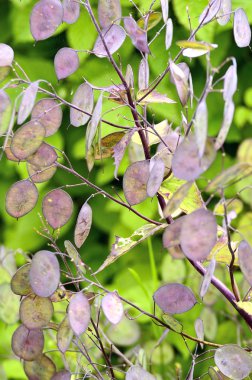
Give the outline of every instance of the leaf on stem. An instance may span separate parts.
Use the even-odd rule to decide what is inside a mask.
[[[205,54],[218,47],[218,45],[216,44],[211,44],[206,42],[200,41],[195,41],[181,40],[176,42],[176,43],[181,49],[185,49],[182,51],[183,56],[192,58],[201,56]]]
[[[89,314],[91,313],[90,308],[89,302],[86,296],[81,292],[80,292],[78,293],[77,293],[71,298],[68,309],[68,313],[69,323],[75,335],[79,336],[86,331],[90,322],[91,315]]]
[[[235,12],[234,15],[234,19],[233,28],[234,38],[237,45],[240,48],[249,46],[249,45],[251,41],[251,31],[249,22],[247,16],[245,12],[242,8],[238,8]]]
[[[57,78],[60,80],[66,78],[75,72],[79,67],[79,59],[78,55],[76,51],[70,48],[64,47],[66,48],[61,48],[56,54],[54,60],[54,66]]]
[[[58,27],[62,23],[63,15],[63,8],[62,4],[60,0],[42,0],[37,2],[33,8],[31,13],[30,20],[30,27],[31,33],[33,37],[36,41],[44,40],[52,36]]]
[[[78,20],[80,13],[80,4],[78,1],[74,0],[64,0],[62,1],[63,11],[63,21],[69,24],[73,24],[74,23]]]
[[[25,215],[31,211],[35,206],[37,202],[38,198],[38,191],[35,185],[31,181],[27,180],[24,180],[17,182],[11,186],[7,193],[6,198],[6,209],[7,213],[15,218],[19,218]]]
[[[190,181],[183,184],[172,194],[170,199],[169,199],[167,204],[164,210],[163,209],[163,214],[165,218],[172,214],[178,209],[182,202],[186,197],[189,191],[193,184],[193,182],[190,182]]]
[[[147,31],[140,28],[136,22],[132,17],[125,17],[124,20],[124,25],[125,29],[129,36],[133,44],[137,49],[143,53],[150,54],[150,52],[147,39]]]
[[[36,82],[31,83],[25,90],[23,94],[18,113],[17,122],[18,124],[22,124],[27,118],[31,112],[33,108],[36,98],[38,90],[39,82],[40,81],[36,81]]]
[[[36,329],[30,330],[26,327],[24,325],[20,325],[13,334],[12,339],[12,349],[15,354],[21,359],[28,361],[32,361],[41,356],[43,350],[44,344],[44,337],[42,329]]]
[[[140,100],[139,103],[140,104],[144,105],[148,104],[159,103],[157,104],[163,103],[172,104],[177,102],[167,97],[167,95],[163,94],[160,93],[154,90],[149,93],[148,94],[149,90],[147,89],[145,90],[138,91],[137,96],[137,101]],[[141,98],[144,97],[144,98],[142,101]]]
[[[247,241],[244,240],[240,242],[238,249],[238,253],[239,265],[243,274],[250,285],[251,287],[252,285],[252,249],[250,245],[249,245]]]
[[[226,376],[237,380],[241,380],[247,377],[251,373],[252,369],[252,358],[250,354],[246,351],[237,345],[228,344],[230,345],[225,345],[217,349],[215,353],[214,358],[215,363],[222,373]]]
[[[120,0],[99,0],[98,5],[98,17],[100,24],[102,28],[106,28],[110,26],[112,24],[119,24],[121,20],[121,14],[122,12],[121,7]]]
[[[185,312],[191,309],[197,302],[195,297],[191,290],[187,287],[181,284],[177,283],[170,283],[160,287],[153,295],[154,302],[166,313],[173,314],[180,314]]]
[[[124,175],[123,180],[123,189],[125,197],[127,201],[131,206],[142,202],[148,197],[147,190],[147,184],[149,177],[149,171],[150,163],[147,159],[143,161],[139,161],[132,164],[128,167]]]
[[[38,102],[37,102],[32,111],[31,117],[33,120],[37,120],[40,124],[42,124],[46,131],[45,137],[51,136],[52,135],[57,132],[57,131],[61,125],[63,115],[62,110],[58,102],[52,99],[42,99]]]
[[[75,245],[79,248],[82,246],[89,234],[91,228],[92,222],[92,209],[89,204],[85,202],[82,207],[78,215],[76,224],[74,232],[74,239]]]
[[[216,156],[216,152],[211,139],[207,140],[204,154],[201,160],[199,157],[199,153],[197,143],[194,135],[190,135],[185,138],[177,148],[174,154],[172,161],[172,168],[174,175],[178,178],[183,179],[189,181],[193,181],[199,177],[204,171],[208,169],[214,160]]]
[[[42,205],[42,211],[44,216],[46,220],[53,229],[56,229],[61,227],[67,223],[71,216],[73,211],[73,202],[69,194],[64,191],[60,189],[56,189],[51,191],[44,197]]]
[[[32,257],[31,267],[29,272],[30,284],[35,294],[41,297],[49,297],[55,292],[58,287],[60,279],[60,269],[58,261],[55,254],[52,252],[43,250],[38,252]]]
[[[95,160],[99,160],[111,157],[114,153],[114,149],[120,142],[124,137],[125,136],[125,132],[115,132],[103,137],[95,146]]]
[[[70,109],[70,120],[71,124],[75,127],[78,127],[86,124],[90,118],[90,116],[92,113],[94,102],[93,91],[92,87],[88,84],[86,83],[82,83],[77,89],[75,93],[72,101],[72,105],[73,105],[85,112],[82,112],[72,107]]]
[[[12,110],[11,105],[11,101],[9,97],[5,91],[4,90],[0,90],[0,137],[4,135],[8,129],[10,123]]]
[[[95,273],[96,274],[100,272],[134,247],[143,241],[150,236],[161,230],[166,227],[166,224],[159,225],[147,224],[137,229],[129,238],[124,238],[116,236],[115,242],[112,246],[112,249],[109,255],[102,265],[98,269]]]
[[[153,12],[149,12],[138,20],[137,23],[140,28],[148,31],[155,27],[160,21],[162,18],[162,14],[159,12],[155,12],[151,11]]]
[[[123,28],[118,25],[114,24],[112,24],[112,25],[102,30],[102,35],[104,39],[109,52],[111,55],[115,53],[121,46],[126,38],[126,34]],[[93,52],[97,57],[102,58],[107,57],[108,55],[102,40],[100,36],[98,36],[93,49]]]
[[[170,329],[180,334],[183,330],[183,327],[181,323],[175,319],[172,315],[168,314],[164,314],[163,313],[162,318],[167,325],[168,325]]]
[[[183,221],[181,229],[180,237],[180,241],[181,247],[184,253],[190,260],[194,261],[198,261],[205,260],[208,256],[212,249],[216,243],[217,239],[217,225],[215,217],[211,211],[201,208],[186,216]]]
[[[123,305],[121,300],[118,296],[116,292],[110,292],[112,293],[108,293],[102,298],[102,302],[101,305],[104,313],[109,322],[113,324],[116,324],[120,322],[124,314],[123,309]]]
[[[4,67],[11,66],[14,58],[14,52],[12,48],[8,45],[3,43],[0,43],[0,67]]]

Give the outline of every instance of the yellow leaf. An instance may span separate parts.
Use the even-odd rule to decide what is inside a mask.
[[[155,130],[158,134],[158,135],[162,137],[162,138],[166,136],[169,129],[169,126],[167,120],[165,120],[153,126],[153,128],[147,127],[147,129],[146,130],[148,134],[148,138],[149,146],[152,145],[157,144],[160,142],[160,138],[155,134]],[[132,137],[132,142],[142,146],[141,140],[139,136],[138,132],[135,132]]]
[[[181,48],[187,48],[201,50],[210,51],[217,47],[217,45],[216,44],[212,44],[201,41],[196,41],[181,40],[176,42],[176,44]]]
[[[248,301],[244,302],[240,301],[235,303],[238,305],[237,306],[241,309],[248,313],[248,314],[252,316],[252,302],[246,302]]]

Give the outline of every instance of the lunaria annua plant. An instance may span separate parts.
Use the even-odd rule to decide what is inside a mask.
[[[15,59],[13,49],[4,43],[0,43],[0,74],[2,82],[0,93],[0,130],[2,141],[2,155],[17,165],[21,162],[27,165],[26,177],[11,185],[6,195],[6,212],[17,220],[33,210],[39,199],[42,227],[38,233],[49,241],[49,248],[34,252],[28,262],[17,270],[11,281],[11,291],[21,297],[19,313],[21,324],[13,333],[12,348],[15,355],[21,359],[28,379],[59,380],[92,378],[97,379],[190,379],[207,377],[213,379],[245,379],[252,370],[251,342],[246,342],[242,331],[252,329],[252,308],[250,303],[252,280],[252,247],[237,229],[235,239],[231,222],[236,216],[236,194],[228,191],[233,185],[252,174],[251,162],[242,159],[232,166],[222,166],[216,176],[211,176],[211,166],[219,159],[233,120],[235,108],[233,98],[237,89],[238,66],[235,57],[225,57],[217,66],[212,58],[221,47],[206,38],[205,28],[221,28],[228,24],[233,26],[234,42],[240,48],[248,47],[251,40],[251,31],[246,11],[229,0],[213,0],[197,5],[198,19],[193,13],[190,33],[186,32],[177,39],[174,13],[190,19],[191,10],[184,1],[153,0],[143,14],[133,1],[107,0],[91,1],[41,0],[35,3],[30,13],[30,31],[35,41],[34,52],[42,40],[48,39],[63,28],[79,27],[82,14],[97,32],[92,50],[78,50],[64,45],[55,53],[54,66],[57,79],[63,81],[73,74],[79,77],[77,89],[67,99],[60,95],[56,88],[42,78],[32,82]],[[128,211],[128,228],[132,236],[116,237],[105,260],[98,268],[90,268],[78,251],[88,241],[94,215],[93,205],[100,196]],[[143,246],[148,241],[154,281],[143,281],[134,269],[130,272],[148,298],[148,310],[116,290],[103,286],[96,276],[117,266],[122,256],[138,246]],[[48,137],[55,135],[62,124],[63,112],[70,116],[70,130],[63,134],[73,133],[80,127],[84,136],[83,157],[89,172],[100,169],[99,163],[111,157],[115,166],[113,179],[123,192],[124,197],[99,187],[90,177],[74,169],[66,154],[49,142]],[[230,317],[239,327],[239,339],[223,345],[212,331],[217,319],[209,307],[214,288],[229,306]],[[52,178],[59,170],[91,189],[91,196],[83,200],[83,205],[74,205],[71,195],[75,184],[52,188],[45,194],[40,185]],[[169,349],[169,340],[179,340],[185,353],[193,349],[191,368],[183,368],[172,360],[174,354],[160,366],[160,359],[155,359],[154,351],[163,345]],[[84,70],[79,72],[84,56],[96,68],[95,62],[100,60],[114,69],[115,79],[99,86],[92,84]],[[167,271],[180,272],[173,280],[165,271],[160,282],[154,269],[157,258],[151,248],[150,237],[163,241],[163,253],[168,261]],[[150,344],[151,354],[137,345],[140,332],[136,319],[139,315],[154,325],[154,337]],[[217,133],[209,135],[208,104],[213,96],[222,118]],[[195,79],[192,68],[200,61],[206,68],[206,78],[201,91],[194,95]],[[185,265],[193,267],[203,278],[198,289],[185,279]],[[163,71],[157,72],[154,48],[156,43],[162,46],[167,63]],[[76,223],[69,241],[61,242],[61,228],[71,221]],[[109,118],[115,108],[128,110],[123,123]],[[135,64],[123,54],[124,47],[133,50],[138,57],[138,73]],[[131,214],[141,222],[134,231],[131,225]],[[80,31],[89,39],[89,31],[84,21]],[[2,288],[1,297],[10,297],[10,290]],[[151,218],[146,210],[149,206],[156,209]],[[176,108],[180,117],[171,121]],[[52,337],[56,340],[53,346],[46,343]],[[241,277],[247,281],[239,287]],[[15,101],[10,92],[14,86]],[[125,169],[123,174],[120,168],[122,161]],[[53,356],[55,350],[63,356]],[[165,111],[158,113],[158,107]]]

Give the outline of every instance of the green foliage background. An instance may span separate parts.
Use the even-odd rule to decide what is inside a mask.
[[[99,59],[84,52],[80,54],[81,64],[77,72],[67,79],[58,83],[54,72],[53,57],[60,48],[66,46],[82,50],[91,50],[97,35],[87,13],[83,11],[78,21],[71,26],[63,25],[51,39],[35,44],[29,31],[29,16],[35,0],[9,0],[0,2],[0,40],[12,46],[15,52],[15,58],[32,80],[42,78],[51,82],[61,96],[70,101],[73,93],[84,77],[96,86],[106,86],[119,81],[107,59]],[[198,294],[200,278],[184,261],[174,261],[162,247],[160,235],[137,247],[99,275],[99,280],[112,290],[116,289],[122,295],[146,310],[153,311],[152,294],[161,283],[169,281],[184,281]],[[38,214],[41,209],[41,201],[45,193],[54,188],[67,184],[76,184],[76,179],[59,170],[51,181],[39,185],[40,201],[34,211],[17,221],[7,215],[5,211],[5,194],[13,182],[27,177],[25,166],[21,163],[17,165],[3,158],[0,167],[0,232],[2,248],[0,252],[2,263],[0,270],[0,307],[5,306],[4,283],[9,282],[11,273],[15,270],[14,256],[18,266],[25,262],[21,252],[29,254],[47,246],[46,240],[35,231],[42,227]],[[235,46],[232,34],[232,22],[222,28],[215,21],[202,29],[198,39],[217,43],[220,48],[211,53],[212,65],[218,65],[227,56],[237,57],[239,84],[235,97],[236,109],[234,121],[226,142],[224,166],[228,167],[237,161],[237,151],[243,141],[252,137],[251,129],[252,125],[252,56],[249,48],[240,49]],[[116,235],[128,237],[137,228],[143,225],[143,221],[127,210],[101,196],[97,196],[90,201],[93,212],[93,225],[90,235],[81,250],[83,261],[96,270],[107,256]],[[92,174],[88,174],[84,158],[85,128],[74,128],[69,125],[69,110],[64,108],[64,120],[60,131],[46,141],[65,151],[77,171],[108,191],[122,196],[121,185],[122,176],[128,164],[128,158],[124,159],[119,169],[120,183],[113,178],[114,167],[112,158],[97,162]],[[206,339],[224,343],[239,342],[239,336],[252,342],[246,326],[242,332],[237,327],[235,313],[212,288],[204,304],[199,303],[195,308],[178,318],[183,324],[185,331],[195,336],[194,320],[201,315],[209,326],[206,330]],[[180,336],[171,332],[154,355],[153,371],[160,374],[160,379],[175,378],[175,367],[181,367],[184,379],[191,362],[191,357]],[[17,325],[0,313],[0,379],[25,379],[21,363],[12,355],[10,344],[11,336]],[[188,38],[189,26],[186,10],[188,4],[192,27],[197,25],[199,16],[207,2],[206,0],[175,0],[170,2],[170,15],[174,22],[174,41]],[[128,350],[137,345],[146,351],[147,355],[161,336],[162,330],[142,316],[120,331],[127,336],[116,338],[120,342],[136,336],[133,345],[123,345],[122,349]],[[179,50],[175,43],[169,51],[165,51],[163,31],[151,46],[150,68],[152,80],[166,67],[169,57],[174,57]],[[68,224],[62,229],[59,242],[63,251],[66,238],[73,242],[73,228],[78,210],[92,192],[86,186],[70,187],[69,192],[74,199],[75,213]],[[232,225],[241,229],[245,237],[252,243],[251,227],[252,223],[252,194],[250,189],[242,193],[243,207]],[[209,118],[209,135],[216,136],[222,122],[223,104],[219,93],[208,96]],[[177,105],[157,105],[150,107],[149,116],[155,114],[156,123],[166,118],[176,127],[180,124],[181,108]],[[132,65],[136,78],[141,57],[127,38],[119,52],[124,70],[128,62]],[[203,89],[205,76],[205,58],[193,59],[190,64],[196,96]],[[111,121],[123,125],[130,125],[126,119],[130,114],[122,108],[113,111],[114,103],[105,100],[103,112],[110,111],[105,117]],[[135,208],[150,217],[157,218],[157,203],[149,199]],[[220,153],[214,164],[199,182],[199,186],[205,186],[207,178],[211,178],[221,171],[222,158]],[[167,77],[159,87],[159,91],[178,101],[174,88]],[[252,24],[252,7],[249,0],[233,0],[233,8],[243,6]],[[137,14],[128,0],[122,0],[123,15]],[[201,374],[206,372],[210,362],[204,362],[195,369]],[[147,10],[151,0],[138,0],[140,10]],[[225,266],[219,266],[217,272],[221,278],[226,279]],[[17,300],[13,297],[13,302],[10,309],[14,320]],[[108,134],[113,129],[103,124],[102,135]],[[233,196],[241,185],[231,188],[227,196]],[[19,91],[15,87],[10,94],[13,100]],[[251,184],[251,177],[243,181],[242,187]],[[48,349],[55,349],[55,341],[48,342]],[[151,246],[154,252],[155,264],[151,261]],[[158,26],[149,33],[152,37],[158,30]],[[245,160],[252,160],[251,153],[246,155]],[[97,1],[91,1],[93,8],[97,8]],[[159,0],[154,7],[159,11]],[[252,144],[251,139],[248,143],[250,151]],[[8,260],[3,259],[8,252]],[[242,279],[237,272],[237,280]],[[195,346],[189,343],[191,349]]]

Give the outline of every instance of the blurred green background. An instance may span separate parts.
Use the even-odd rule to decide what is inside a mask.
[[[96,32],[86,12],[82,9],[80,19],[72,25],[63,24],[52,38],[35,44],[29,31],[29,16],[35,0],[1,0],[0,5],[0,41],[9,44],[15,50],[15,58],[32,80],[41,78],[51,82],[59,95],[71,102],[73,93],[84,78],[96,86],[110,86],[112,82],[119,83],[115,73],[107,60],[98,58],[83,52],[79,54],[81,65],[77,72],[59,83],[54,72],[53,59],[59,49],[66,46],[81,50],[91,50],[97,37]],[[24,255],[33,253],[48,246],[45,238],[37,233],[41,228],[41,221],[38,215],[41,211],[41,201],[46,193],[56,187],[78,183],[74,177],[59,170],[50,181],[39,185],[40,199],[34,211],[17,221],[6,214],[4,201],[7,190],[17,180],[27,178],[26,166],[8,161],[4,157],[0,164],[0,209],[1,266],[0,271],[0,357],[0,379],[26,379],[21,363],[11,352],[11,336],[18,324],[18,297],[11,295],[7,284],[17,267],[25,262]],[[141,244],[97,276],[103,285],[112,290],[116,289],[122,295],[146,310],[153,312],[152,294],[161,283],[172,281],[180,281],[188,285],[198,294],[200,278],[184,260],[174,260],[162,247],[161,235],[156,235],[151,241]],[[220,46],[211,53],[211,65],[219,65],[228,55],[237,58],[239,83],[235,98],[236,109],[234,120],[225,145],[224,167],[228,167],[239,160],[252,162],[252,78],[252,56],[250,48],[240,49],[235,46],[232,33],[232,21],[223,28],[214,21],[202,29],[197,35],[199,40],[216,43]],[[84,262],[96,270],[106,258],[116,235],[127,237],[143,224],[142,220],[127,210],[101,196],[96,196],[89,201],[93,211],[93,225],[89,236],[80,252]],[[129,163],[127,155],[122,161],[119,171],[119,182],[114,179],[114,167],[112,158],[97,162],[93,171],[89,175],[85,161],[85,127],[75,128],[70,125],[68,108],[64,108],[64,119],[59,133],[45,140],[67,153],[75,170],[112,194],[123,196],[121,188],[123,174]],[[237,323],[237,315],[212,288],[203,303],[199,303],[190,311],[178,317],[187,333],[194,335],[194,320],[201,315],[206,325],[206,339],[224,343],[252,344],[250,334],[244,325]],[[169,58],[174,58],[179,49],[174,41],[189,38],[189,25],[186,10],[187,5],[193,28],[197,25],[199,16],[208,2],[204,0],[171,0],[169,14],[174,24],[173,45],[169,51],[165,50],[165,32],[161,32],[151,46],[150,67],[152,80],[165,69]],[[143,316],[133,321],[125,320],[118,331],[108,331],[108,335],[125,352],[131,352],[133,357],[149,362],[151,352],[164,330]],[[183,380],[191,364],[191,356],[181,337],[171,332],[154,352],[152,369],[159,379],[176,379],[175,370],[181,368]],[[252,189],[241,192],[242,203],[237,216],[232,223],[233,227],[239,229],[252,244]],[[68,224],[62,228],[58,244],[64,251],[64,240],[73,241],[73,229],[78,210],[92,192],[87,186],[78,186],[67,189],[74,200],[75,212]],[[209,136],[216,136],[221,126],[224,105],[220,93],[212,93],[207,100],[209,111]],[[155,115],[155,124],[167,118],[175,128],[181,124],[181,109],[179,101],[176,105],[157,105],[149,107],[149,121]],[[136,81],[141,56],[127,38],[119,52],[124,73],[129,62],[132,66]],[[191,68],[195,94],[199,96],[204,86],[206,59],[202,57],[191,60],[185,59]],[[108,112],[105,117],[112,122],[127,126],[133,124],[128,122],[129,112],[123,108],[116,109],[116,104],[105,99],[102,113]],[[156,201],[148,199],[135,208],[150,218],[158,218]],[[215,163],[198,183],[203,188],[208,178],[212,178],[221,171],[222,157],[220,152]],[[158,87],[159,91],[178,101],[175,89],[167,76]],[[250,0],[232,0],[233,9],[243,6],[252,24],[252,9]],[[226,195],[231,198],[243,187],[251,185],[251,176],[229,189]],[[136,18],[140,16],[129,0],[121,0],[124,16],[131,14]],[[195,375],[205,373],[213,362],[211,359],[196,366]],[[222,279],[228,281],[225,265],[219,265],[216,274]],[[142,12],[148,10],[151,0],[135,1]],[[152,273],[150,260],[151,246],[154,253],[157,278]],[[47,335],[47,350],[55,350],[56,342]],[[102,124],[101,132],[103,136],[113,131],[112,127]],[[156,34],[161,26],[162,22],[148,33],[150,39]],[[13,100],[21,90],[15,88],[8,92]],[[247,289],[238,271],[237,280],[242,289]],[[60,355],[53,353],[59,369],[61,364]],[[97,1],[92,0],[91,4],[96,13]],[[157,0],[154,9],[160,12],[160,4]],[[190,350],[194,348],[194,344],[189,343]],[[135,315],[132,309],[129,314]],[[96,100],[99,94],[96,90]],[[237,159],[238,148],[240,153]]]

